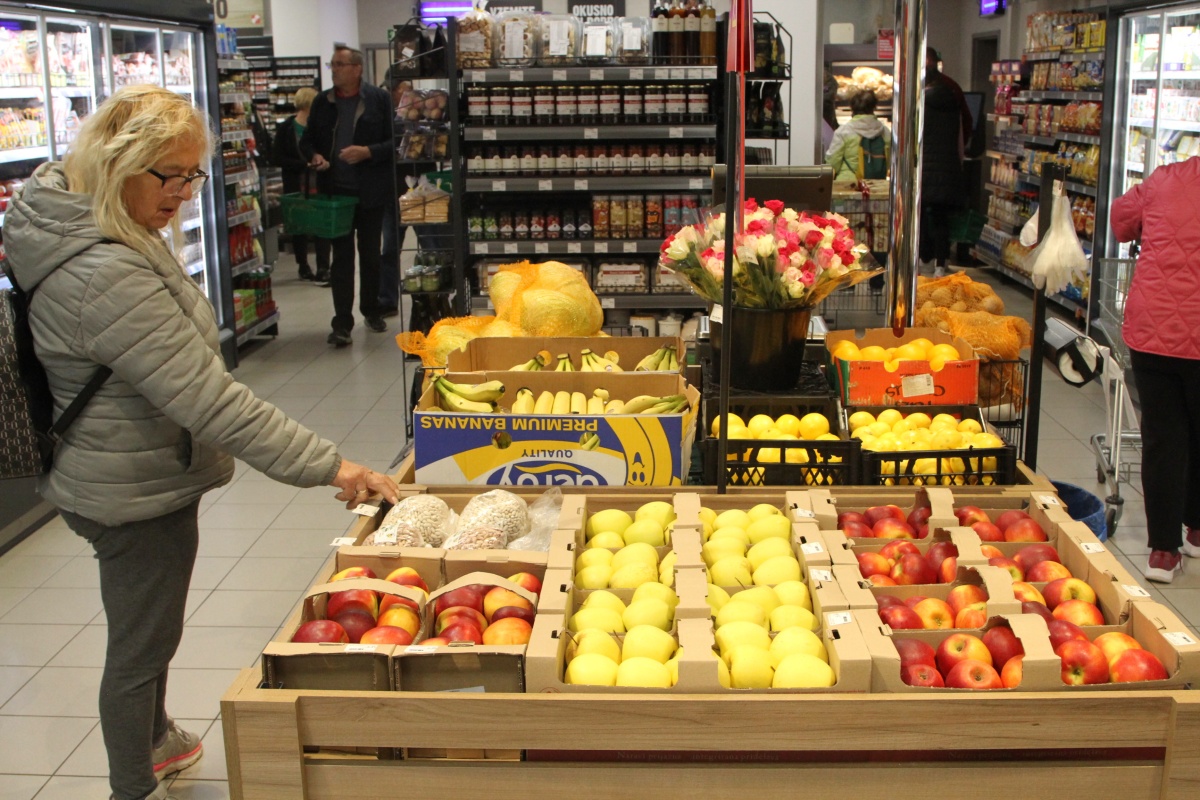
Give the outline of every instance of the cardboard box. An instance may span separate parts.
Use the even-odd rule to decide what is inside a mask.
[[[409,567],[415,570],[425,582],[431,592],[444,584],[442,561],[445,551],[434,548],[390,548],[343,546],[336,551],[332,566],[318,583],[331,580],[334,574],[350,567],[367,567],[381,580],[386,580],[389,574],[403,567]]]
[[[592,515],[603,510],[620,510],[634,518],[639,509],[651,502],[666,502],[672,505],[675,516],[669,544],[657,548],[660,560],[672,551],[676,553],[676,568],[703,566],[700,551],[702,540],[699,517],[700,497],[693,493],[675,492],[671,494],[643,493],[627,495],[610,495],[591,497],[587,495],[572,495],[564,497],[558,520],[558,530],[552,539],[549,557],[550,568],[573,570],[577,553],[587,547],[586,527]]]
[[[599,591],[606,591],[618,597],[627,605],[631,601],[636,589],[615,589],[595,590],[585,589],[575,585],[572,570],[555,569],[548,571],[538,609],[562,614],[564,626],[571,615],[566,612],[581,606],[592,593]],[[675,618],[708,618],[710,611],[705,599],[707,595],[707,578],[703,570],[696,568],[676,569],[673,589],[680,601],[675,610]]]
[[[925,405],[934,404],[973,405],[978,403],[978,377],[979,363],[972,347],[964,340],[949,335],[935,328],[909,328],[899,338],[889,329],[868,329],[861,337],[854,331],[833,331],[826,334],[827,366],[832,385],[839,391],[843,404],[853,406]],[[852,340],[861,348],[876,345],[888,349],[919,338],[925,338],[936,344],[952,344],[958,351],[963,360],[946,363],[943,369],[934,374],[926,361],[901,361],[894,371],[888,370],[883,362],[867,361],[847,361],[832,358],[832,352],[840,341]]]
[[[896,490],[883,495],[843,494],[835,490],[819,489],[788,492],[787,500],[790,511],[797,519],[814,519],[821,531],[839,531],[837,520],[839,513],[847,511],[862,512],[872,506],[893,504],[901,508],[907,514],[917,506],[930,505],[931,513],[928,523],[931,529],[936,526],[951,527],[958,525],[953,515],[953,495],[948,488],[940,487],[926,487],[913,490]]]
[[[890,596],[905,600],[912,597],[933,597],[946,601],[952,589],[959,585],[968,584],[982,587],[988,596],[988,616],[1021,614],[1021,608],[1012,591],[1012,582],[1002,568],[986,566],[960,566],[954,583],[876,587],[860,577],[855,566],[835,565],[833,571],[836,582],[850,609],[867,612],[879,610],[877,597]]]
[[[552,371],[557,364],[557,355],[567,353],[577,371],[580,367],[581,350],[588,349],[602,356],[611,350],[619,355],[618,365],[623,371],[632,372],[641,360],[665,346],[674,346],[682,368],[685,364],[686,346],[680,337],[543,337],[487,338],[480,337],[469,341],[464,347],[449,354],[447,363],[448,371],[452,373],[507,371],[530,360],[541,351],[548,351],[556,360],[542,369]],[[508,380],[517,381],[517,376],[510,376]]]
[[[518,390],[580,392],[591,397],[595,389],[607,389],[613,399],[628,400],[640,395],[667,396],[685,394],[691,402],[686,414],[534,415],[450,413],[439,409],[432,385],[423,394],[415,412],[416,479],[422,483],[502,485],[681,485],[688,477],[700,395],[676,373],[567,373],[541,372],[521,373],[518,383],[508,371],[448,375],[451,381],[472,384],[497,379],[506,382],[507,391],[498,405],[509,409]],[[599,445],[586,450],[581,441],[598,434]]]
[[[987,564],[987,560],[980,550],[980,542],[975,532],[968,528],[951,527],[949,528],[934,528],[928,537],[924,539],[910,540],[924,556],[933,544],[939,542],[952,542],[957,550],[956,560],[959,566],[982,566]],[[859,565],[858,554],[866,552],[878,552],[891,540],[868,538],[849,539],[840,531],[826,531],[821,533],[824,538],[834,566],[845,566],[857,570]]]
[[[1156,602],[1146,600],[1130,605],[1128,618],[1118,625],[1095,626],[1086,630],[1093,641],[1101,634],[1116,631],[1133,637],[1145,649],[1157,656],[1167,670],[1168,679],[1161,681],[1091,685],[1087,689],[1112,690],[1193,688],[1200,683],[1200,642],[1195,633],[1168,608]]]

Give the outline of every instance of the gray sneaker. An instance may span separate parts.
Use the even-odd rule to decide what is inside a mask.
[[[199,736],[182,729],[171,719],[165,742],[159,747],[154,748],[152,755],[156,780],[162,781],[165,777],[183,770],[197,763],[203,755],[203,747]],[[163,798],[167,797],[163,788]]]
[[[179,800],[176,796],[168,794],[167,785],[165,782],[160,782],[154,791],[143,799],[146,800]],[[109,800],[116,800],[115,795],[110,795]]]

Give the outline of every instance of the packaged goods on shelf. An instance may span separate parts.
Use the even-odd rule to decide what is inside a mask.
[[[498,67],[516,67],[531,66],[536,63],[539,54],[540,38],[540,22],[534,14],[522,11],[508,11],[498,15],[495,19],[495,46],[494,61]]]
[[[477,6],[458,20],[456,50],[458,68],[486,68],[493,65],[494,53],[495,17],[478,4]]]
[[[44,106],[28,108],[0,108],[0,149],[12,149],[43,146],[47,144],[46,120]]]
[[[41,51],[41,44],[36,30],[12,30],[6,27],[0,34],[0,85],[7,87],[31,87],[40,86],[42,82],[40,57]]]
[[[576,64],[579,58],[582,35],[582,24],[579,18],[568,14],[546,14],[539,18],[540,49],[538,56],[538,64],[545,66],[571,66]]]
[[[643,294],[649,291],[649,277],[647,263],[643,260],[602,260],[597,265],[593,286],[596,292],[605,294],[622,293],[632,293]]]

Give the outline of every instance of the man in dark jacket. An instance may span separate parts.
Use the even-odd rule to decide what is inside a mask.
[[[331,282],[335,311],[329,343],[341,348],[350,344],[353,325],[355,240],[357,234],[360,291],[359,308],[370,330],[381,333],[387,329],[378,305],[380,273],[381,235],[385,212],[395,195],[391,98],[385,91],[362,82],[363,53],[348,47],[336,47],[330,64],[335,88],[314,98],[301,147],[318,173],[318,185],[322,193],[357,197],[352,232],[333,240]]]
[[[962,109],[952,83],[936,67],[936,59],[931,57],[928,61],[923,100],[924,118],[922,140],[920,245],[920,257],[923,262],[933,261],[935,265],[934,277],[945,276],[950,253],[950,229],[952,216],[962,208],[966,190],[963,170],[964,142]]]

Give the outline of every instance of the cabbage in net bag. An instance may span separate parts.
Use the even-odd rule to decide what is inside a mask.
[[[499,318],[521,328],[528,336],[594,336],[603,325],[603,313],[599,301],[579,271],[561,263],[552,261],[540,264],[525,262],[502,266],[495,276],[490,279],[488,291]]]
[[[482,337],[520,337],[526,335],[520,328],[504,320],[491,316],[469,316],[454,318],[446,318],[436,322],[427,335],[420,332],[400,333],[395,337],[400,348],[408,353],[419,356],[426,367],[445,367],[450,352],[463,348],[470,340]]]

